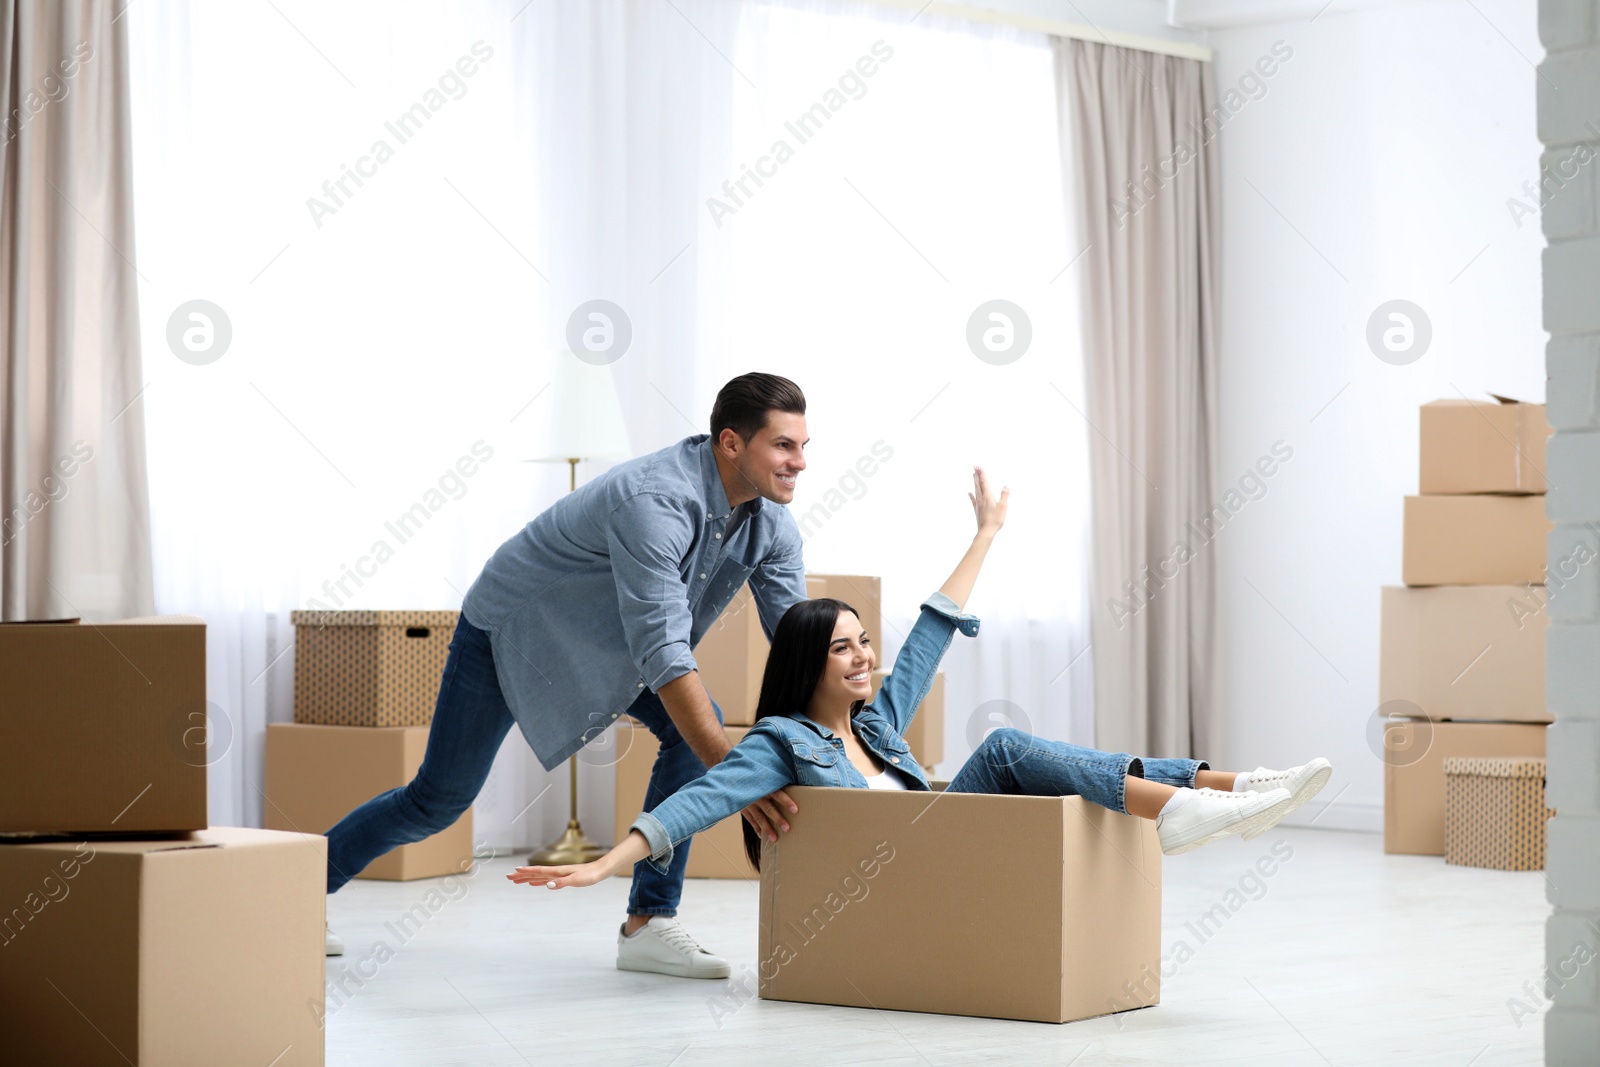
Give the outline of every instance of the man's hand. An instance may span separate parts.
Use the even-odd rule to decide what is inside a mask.
[[[758,837],[774,842],[778,841],[778,832],[789,832],[790,826],[784,813],[793,814],[799,809],[785,791],[779,789],[768,797],[758,801],[743,809],[742,815],[757,832]]]

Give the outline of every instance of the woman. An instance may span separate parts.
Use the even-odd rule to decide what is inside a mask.
[[[975,469],[972,500],[979,533],[950,577],[926,602],[875,702],[867,705],[876,655],[853,607],[829,598],[793,604],[775,630],[758,703],[758,721],[722,762],[635,821],[627,838],[600,859],[583,865],[518,867],[508,878],[515,883],[559,887],[592,885],[644,859],[660,869],[670,862],[675,844],[787,785],[926,790],[931,787],[902,737],[956,631],[975,637],[978,618],[961,612],[993,539],[1004,523],[1010,491],[991,496],[982,469]],[[1332,773],[1330,763],[1320,758],[1286,771],[1220,772],[1192,759],[1146,759],[1042,739],[1011,728],[990,732],[948,786],[951,792],[1079,796],[1115,811],[1154,820],[1163,852],[1171,856],[1235,833],[1250,838],[1264,832],[1321,790]],[[759,841],[746,823],[747,852],[759,867]]]

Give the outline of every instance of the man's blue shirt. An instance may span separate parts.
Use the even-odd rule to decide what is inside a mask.
[[[759,498],[731,508],[719,474],[709,435],[702,434],[614,467],[544,511],[497,550],[466,595],[461,610],[471,624],[490,632],[497,676],[513,716],[546,770],[554,767],[608,727],[647,688],[653,691],[696,668],[692,650],[748,580],[768,639],[787,608],[806,597],[801,536],[787,508]]]

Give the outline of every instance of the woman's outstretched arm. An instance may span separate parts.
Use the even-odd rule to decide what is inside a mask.
[[[579,865],[517,867],[508,877],[512,882],[557,888],[592,885],[648,857],[659,869],[670,861],[673,846],[746,807],[751,802],[797,781],[786,756],[788,746],[776,727],[757,724],[721,762],[662,801],[650,812],[641,814],[630,833],[601,859]],[[768,831],[768,839],[776,841],[776,832]]]
[[[992,493],[983,469],[974,467],[974,492],[969,494],[977,523],[978,530],[971,545],[955,569],[939,591],[952,600],[959,609],[965,606],[994,537],[1004,523],[1009,499],[1009,488],[1002,488],[997,496]]]

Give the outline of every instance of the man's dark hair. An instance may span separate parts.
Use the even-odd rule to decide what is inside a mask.
[[[805,398],[799,387],[789,379],[765,373],[753,372],[732,379],[718,393],[711,413],[710,430],[713,442],[719,439],[722,429],[730,428],[744,441],[748,442],[767,425],[767,412],[774,410],[803,415],[806,410]]]
[[[831,597],[798,601],[789,608],[774,630],[754,717],[757,721],[768,716],[792,716],[804,712],[823,674],[839,615],[846,611],[859,618],[859,612],[849,604]],[[750,864],[760,871],[761,839],[747,821],[742,821],[745,851]],[[852,716],[861,709],[865,701],[854,701],[851,708]]]

